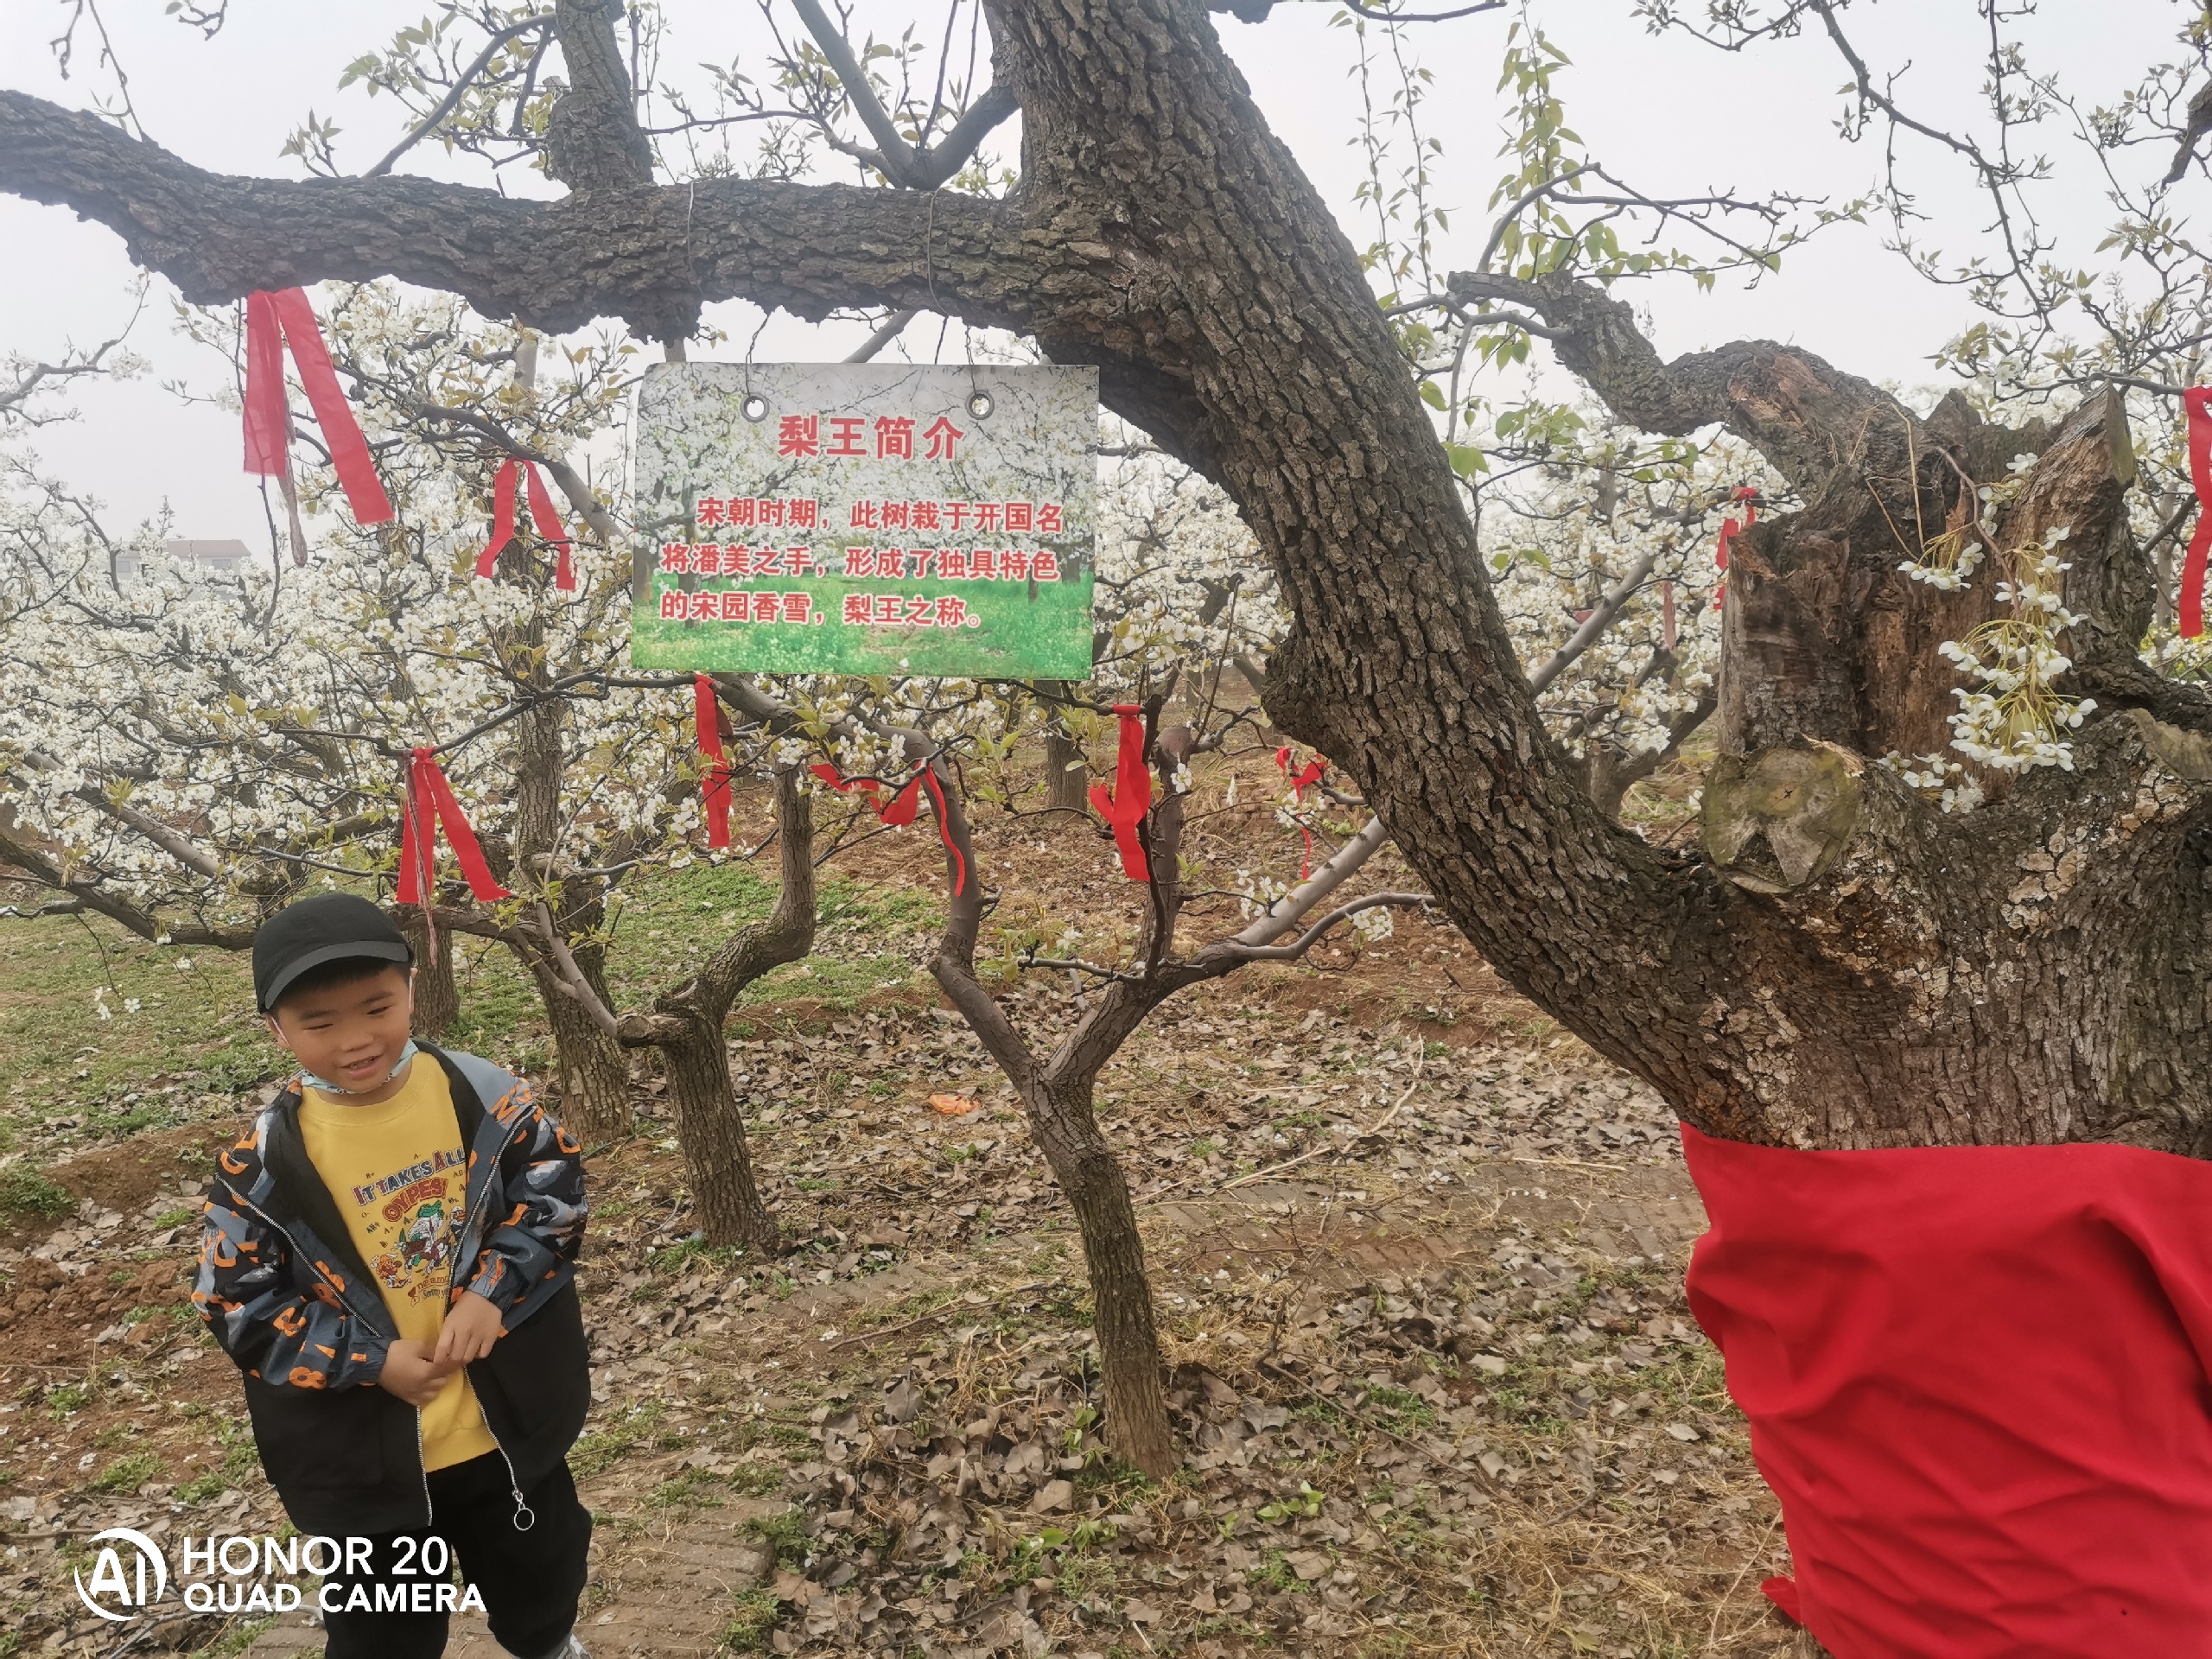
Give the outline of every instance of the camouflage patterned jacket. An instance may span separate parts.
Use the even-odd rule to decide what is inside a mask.
[[[296,1118],[301,1099],[296,1084],[276,1096],[240,1141],[220,1154],[206,1207],[193,1300],[219,1344],[242,1370],[264,1465],[302,1530],[323,1530],[341,1512],[346,1531],[393,1530],[416,1524],[426,1506],[414,1408],[374,1386],[396,1331],[335,1202],[308,1156]],[[579,1432],[588,1400],[588,1357],[571,1279],[587,1217],[580,1146],[536,1104],[527,1083],[480,1058],[422,1045],[420,1058],[446,1070],[467,1159],[463,1231],[454,1262],[453,1287],[478,1292],[501,1309],[507,1335],[469,1370],[471,1382],[519,1489],[551,1469]]]

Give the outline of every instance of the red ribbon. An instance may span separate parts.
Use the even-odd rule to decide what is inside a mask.
[[[526,475],[529,511],[537,535],[556,549],[556,588],[572,593],[577,588],[571,562],[571,543],[534,462],[511,456],[500,466],[494,480],[494,522],[492,539],[479,555],[474,575],[480,579],[495,579],[497,557],[515,535],[518,522],[517,500],[518,474]]]
[[[513,896],[493,875],[476,837],[430,747],[413,749],[409,777],[397,897],[398,903],[429,905],[436,887],[436,835],[442,824],[473,894],[480,902],[492,902]]]
[[[695,725],[698,753],[713,762],[702,782],[702,796],[707,816],[709,848],[726,849],[731,845],[729,825],[732,769],[727,760],[721,740],[719,703],[711,677],[704,672],[695,674]]]
[[[1758,493],[1756,486],[1737,486],[1729,499],[1745,503],[1743,520],[1732,517],[1725,520],[1719,535],[1716,549],[1716,566],[1723,574],[1722,583],[1716,588],[1715,604],[1717,608],[1725,600],[1725,574],[1730,566],[1729,548],[1733,538],[1757,522],[1755,499]]]
[[[2203,633],[2203,601],[2208,551],[2212,551],[2212,388],[2193,387],[2183,392],[2190,471],[2199,504],[2198,516],[2183,563],[2178,601],[2179,632],[2183,639],[2196,639]]]
[[[1148,863],[1138,830],[1149,809],[1154,780],[1145,760],[1145,727],[1141,706],[1116,705],[1113,708],[1119,722],[1115,785],[1110,791],[1104,785],[1092,785],[1088,794],[1093,807],[1111,827],[1128,880],[1149,882]]]
[[[963,893],[967,873],[964,858],[950,831],[945,798],[933,767],[925,766],[887,802],[882,784],[871,778],[847,779],[834,765],[816,764],[809,770],[830,787],[842,793],[858,789],[869,798],[885,824],[893,827],[910,826],[917,817],[920,794],[925,788],[931,797],[942,842],[953,861],[956,873],[953,893],[957,896]]]
[[[282,358],[288,344],[353,516],[363,526],[389,521],[396,516],[375,469],[367,443],[340,385],[322,334],[303,289],[251,293],[246,301],[245,378],[243,404],[245,471],[284,480],[290,500],[289,451],[292,429]],[[296,556],[304,559],[304,545],[296,547]]]
[[[1325,776],[1328,763],[1318,755],[1306,766],[1294,773],[1291,766],[1292,747],[1285,745],[1275,752],[1276,765],[1286,775],[1293,793],[1294,804],[1301,804],[1303,788],[1318,783]],[[1310,877],[1312,871],[1313,834],[1310,827],[1301,821],[1300,826],[1304,837],[1305,853],[1300,880]]]

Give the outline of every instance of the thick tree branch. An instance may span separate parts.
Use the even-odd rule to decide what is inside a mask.
[[[553,23],[568,73],[568,86],[551,110],[547,130],[549,171],[574,189],[587,193],[634,189],[651,184],[652,150],[635,117],[635,96],[614,31],[614,21],[623,14],[623,0],[556,0]]]
[[[492,191],[414,179],[274,181],[208,173],[90,116],[13,91],[0,91],[0,191],[73,209],[123,235],[134,262],[169,276],[189,302],[219,304],[259,289],[388,276],[459,294],[482,314],[561,334],[602,315],[619,316],[654,339],[689,335],[702,303],[737,296],[814,320],[854,306],[953,311],[978,324],[1027,330],[1057,306],[1103,304],[1107,285],[1088,270],[1094,259],[1023,237],[1008,206],[954,194],[717,178],[677,188],[601,189],[548,203],[512,200]]]
[[[11,868],[51,890],[69,894],[85,908],[105,916],[147,941],[234,950],[249,946],[254,929],[247,926],[162,922],[153,913],[107,893],[99,882],[75,877],[26,842],[0,830],[0,868]]]

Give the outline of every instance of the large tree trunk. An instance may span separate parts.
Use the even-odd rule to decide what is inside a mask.
[[[524,958],[543,1003],[556,1049],[563,1090],[559,1121],[588,1143],[601,1144],[627,1135],[633,1124],[627,1057],[619,1042],[573,998],[562,990],[556,976],[537,960]]]
[[[765,1259],[772,1259],[780,1250],[778,1225],[756,1185],[745,1123],[732,1088],[727,1054],[719,1024],[710,1027],[692,1020],[687,1031],[666,1030],[656,1042],[675,1111],[677,1138],[683,1153],[696,1223],[710,1243],[742,1245]]]
[[[1054,728],[1047,728],[1044,741],[1044,766],[1047,809],[1082,812],[1085,810],[1089,773],[1083,750],[1073,738]]]
[[[691,1182],[695,1210],[708,1240],[717,1244],[742,1244],[768,1256],[780,1249],[777,1225],[755,1183],[743,1118],[732,1089],[722,1032],[731,1007],[741,990],[778,965],[803,958],[810,949],[817,924],[811,807],[796,770],[778,773],[776,782],[780,891],[770,917],[747,927],[720,946],[692,979],[656,998],[652,1013],[625,1015],[618,1024],[623,1046],[659,1050],[677,1113],[677,1134]]]
[[[453,935],[442,933],[434,940],[422,906],[394,906],[391,912],[415,955],[414,1030],[418,1035],[442,1041],[452,1032],[459,1019],[459,995],[452,962]]]
[[[1087,1077],[1054,1083],[1039,1076],[1023,1093],[1031,1128],[1077,1220],[1090,1292],[1105,1393],[1105,1439],[1116,1455],[1155,1478],[1166,1477],[1178,1460],[1162,1389],[1161,1360],[1142,1243],[1130,1194],[1120,1163],[1098,1131]]]

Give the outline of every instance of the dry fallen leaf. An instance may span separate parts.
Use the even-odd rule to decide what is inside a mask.
[[[950,1093],[935,1093],[928,1096],[928,1103],[933,1110],[946,1116],[965,1116],[977,1109],[978,1102],[972,1098]]]

